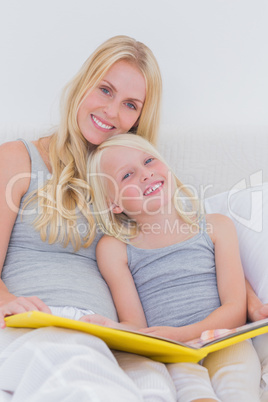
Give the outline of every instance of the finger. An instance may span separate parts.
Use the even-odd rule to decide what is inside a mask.
[[[4,318],[11,315],[16,314],[22,313],[26,311],[24,307],[20,305],[14,304],[10,304],[0,311],[0,328],[2,328],[2,329],[6,327],[5,319]]]
[[[139,332],[142,332],[146,334],[146,333],[150,333],[153,331],[151,329],[147,328],[143,328],[139,329]]]
[[[50,314],[51,314],[51,310],[50,309],[42,300],[35,296],[32,296],[27,299],[30,300],[30,301],[33,307],[34,307],[33,310],[36,310]]]
[[[260,309],[262,313],[268,313],[268,305],[266,304],[264,304]]]
[[[6,325],[4,318],[4,315],[1,311],[0,313],[0,328],[3,329],[7,326]]]
[[[91,317],[89,315],[85,315],[79,318],[80,321],[88,322],[92,322]]]
[[[20,311],[20,307],[24,309],[24,311],[25,312],[28,311],[37,310],[37,308],[35,304],[31,299],[30,297],[19,297],[11,304],[10,305],[10,309],[18,308],[17,314],[23,312],[21,309]],[[18,307],[15,307],[16,306]]]
[[[11,302],[7,304],[5,308],[1,311],[3,312],[5,316],[10,315],[23,313],[29,311],[38,311],[41,309],[43,309],[49,313],[50,313],[50,310],[39,298],[35,297],[18,297],[18,298]]]

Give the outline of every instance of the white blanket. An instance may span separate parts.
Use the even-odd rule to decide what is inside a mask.
[[[145,401],[149,402],[166,401],[171,402],[176,400],[175,389],[165,365],[140,356],[132,355],[124,365],[124,371],[122,370],[113,354],[102,340],[81,332],[65,329],[48,327],[35,330],[8,328],[1,330],[0,335],[1,350],[0,355],[0,401],[25,402],[47,402],[72,401],[88,402],[92,401],[115,402]],[[124,358],[124,354],[116,352],[118,358]]]

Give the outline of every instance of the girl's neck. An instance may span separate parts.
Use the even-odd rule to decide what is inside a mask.
[[[139,221],[140,234],[130,243],[139,248],[150,249],[165,247],[171,245],[185,241],[194,236],[198,233],[199,229],[195,225],[193,226],[186,222],[181,218],[175,209],[172,213],[168,214],[161,214],[153,216],[148,219],[144,222]]]

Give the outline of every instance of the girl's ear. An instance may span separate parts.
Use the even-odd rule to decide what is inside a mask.
[[[114,203],[112,203],[111,208],[112,212],[115,214],[119,214],[123,212],[123,209],[121,207]]]

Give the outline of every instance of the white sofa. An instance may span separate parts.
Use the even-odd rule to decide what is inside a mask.
[[[238,232],[241,255],[247,277],[254,282],[255,289],[262,297],[264,301],[268,303],[267,281],[260,280],[264,267],[268,267],[268,247],[266,246],[268,235],[268,127],[229,127],[183,128],[165,127],[161,126],[158,148],[172,167],[182,182],[188,185],[205,201],[205,205],[208,212],[219,212],[227,214],[234,219]],[[0,127],[0,143],[22,137],[28,139],[35,139],[42,135],[46,135],[46,129],[13,125]],[[268,395],[263,394],[262,401],[268,401]]]
[[[241,180],[247,188],[260,182],[268,182],[268,126],[238,127],[210,127],[196,128],[192,127],[184,128],[161,126],[158,144],[159,149],[183,183],[187,184],[202,197],[206,198],[241,185]],[[20,125],[0,125],[0,143],[15,140],[20,137],[27,139],[35,139],[45,134],[51,128]]]

